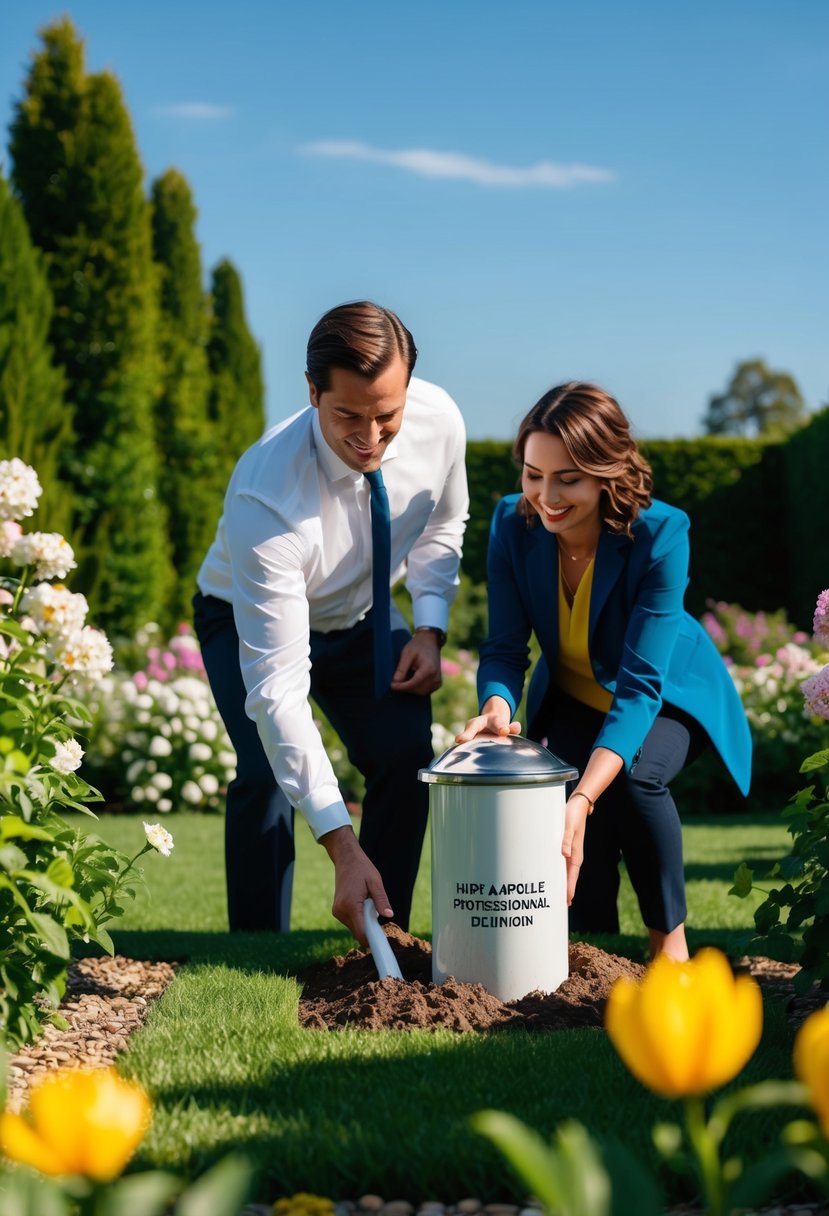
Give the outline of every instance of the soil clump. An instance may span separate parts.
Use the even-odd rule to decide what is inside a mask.
[[[299,1023],[309,1029],[448,1029],[460,1032],[523,1028],[532,1031],[549,1031],[602,1026],[607,998],[614,981],[623,975],[638,980],[644,973],[644,966],[585,943],[572,943],[569,948],[569,977],[554,993],[531,992],[517,1000],[505,1004],[477,983],[460,982],[450,978],[438,986],[431,981],[431,945],[389,923],[384,928],[404,979],[379,979],[372,955],[357,949],[304,970],[298,977],[304,986],[299,1005]]]

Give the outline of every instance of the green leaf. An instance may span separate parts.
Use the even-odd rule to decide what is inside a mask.
[[[185,1184],[173,1175],[160,1171],[151,1171],[126,1177],[108,1187],[97,1209],[99,1216],[163,1216],[175,1196]]]
[[[45,913],[30,913],[29,920],[46,949],[51,953],[62,959],[68,959],[71,955],[67,936],[63,926]]]
[[[472,1128],[490,1140],[506,1158],[527,1188],[551,1211],[560,1211],[569,1216],[611,1216],[611,1184],[595,1144],[581,1125],[575,1122],[564,1123],[557,1131],[552,1146],[548,1146],[536,1132],[505,1112],[489,1110],[476,1113],[470,1120]]]
[[[728,894],[743,898],[747,897],[753,889],[753,883],[754,871],[743,861],[736,871],[734,877],[734,884],[729,890]]]
[[[115,954],[115,948],[111,937],[107,930],[100,926],[89,929],[89,933],[90,939],[94,941],[99,945],[113,958]]]
[[[829,763],[829,749],[824,749],[804,759],[800,767],[800,773],[807,773],[812,772],[823,767]]]
[[[12,844],[7,844],[0,847],[0,866],[6,871],[10,873],[17,871],[25,867],[27,860],[25,853],[18,847]]]
[[[51,862],[46,870],[46,874],[50,881],[60,887],[67,888],[72,888],[74,884],[74,873],[71,865],[65,857],[56,857]]]
[[[602,1146],[602,1158],[612,1180],[612,1193],[611,1216],[629,1216],[631,1209],[631,1197],[635,1195],[636,1216],[662,1216],[665,1206],[658,1187],[653,1177],[631,1153],[628,1149],[616,1140],[611,1140]]]
[[[203,1175],[183,1193],[176,1206],[176,1216],[238,1216],[251,1191],[254,1178],[254,1169],[247,1157],[231,1152]]]
[[[45,841],[54,841],[54,835],[46,829],[27,822],[15,815],[8,815],[0,818],[0,838],[6,840],[15,838],[20,839],[33,839]]]

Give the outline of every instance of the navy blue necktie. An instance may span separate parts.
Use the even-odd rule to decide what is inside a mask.
[[[374,682],[375,696],[380,698],[388,691],[393,673],[390,619],[390,563],[391,555],[389,502],[381,470],[364,474],[370,486],[372,544],[372,573],[374,668]]]

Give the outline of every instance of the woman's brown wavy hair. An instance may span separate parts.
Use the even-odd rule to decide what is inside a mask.
[[[601,479],[604,505],[603,521],[611,531],[631,536],[633,523],[641,510],[647,508],[652,500],[652,473],[631,435],[629,422],[616,400],[600,387],[590,383],[573,381],[551,388],[533,407],[521,422],[513,448],[513,458],[523,468],[525,445],[529,435],[537,431],[560,437],[576,469]],[[522,496],[518,508],[530,526],[537,522],[537,514]]]

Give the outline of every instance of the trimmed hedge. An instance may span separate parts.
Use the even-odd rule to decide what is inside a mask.
[[[690,612],[700,615],[708,599],[736,602],[753,611],[784,608],[793,622],[808,629],[817,593],[829,583],[829,407],[783,443],[743,438],[704,437],[693,439],[643,441],[639,447],[653,468],[655,496],[685,510],[691,519],[691,566],[686,604]],[[499,498],[518,489],[518,472],[512,461],[509,442],[488,441],[468,443],[467,460],[471,505],[462,568],[473,582],[485,582],[487,537],[490,517]]]

